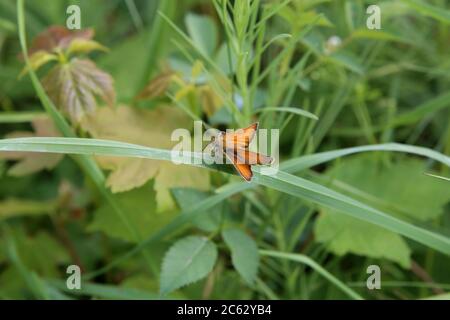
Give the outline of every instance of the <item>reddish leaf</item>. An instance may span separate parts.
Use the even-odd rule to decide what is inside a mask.
[[[115,94],[112,77],[107,73],[101,70],[91,61],[74,58],[68,63],[56,66],[47,74],[43,80],[43,84],[47,92],[57,107],[70,117],[73,122],[79,122],[85,113],[90,113],[94,112],[97,106],[96,95],[109,105],[113,106],[115,102]]]
[[[171,82],[173,77],[176,73],[173,71],[167,71],[158,75],[152,79],[150,81],[142,91],[138,95],[135,100],[149,100],[154,98],[159,97],[164,95]]]
[[[70,30],[62,26],[52,26],[37,35],[33,41],[29,51],[29,55],[30,55],[39,50],[52,51],[56,48],[66,49],[74,39],[85,39],[89,40],[93,38],[94,34],[93,29],[75,30]]]

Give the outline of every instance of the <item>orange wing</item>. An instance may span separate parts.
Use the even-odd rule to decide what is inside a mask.
[[[242,163],[242,164],[238,163],[238,155],[234,151],[230,149],[226,149],[225,152],[226,155],[233,164],[233,165],[241,176],[247,181],[249,181],[252,179],[253,173],[251,169],[251,165],[249,164]]]
[[[258,127],[258,123],[255,123],[244,129],[239,129],[232,133],[225,133],[227,132],[222,133],[222,144],[224,148],[231,149],[237,149],[241,148],[246,149],[249,145],[254,136],[256,131]]]
[[[249,151],[245,149],[237,149],[235,153],[236,153],[237,159],[237,164],[248,164],[252,165],[256,164],[261,165],[269,165],[273,162],[273,158],[260,153]]]

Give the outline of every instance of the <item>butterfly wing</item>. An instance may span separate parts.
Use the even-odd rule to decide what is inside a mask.
[[[273,158],[260,153],[253,152],[245,149],[237,149],[236,152],[237,160],[237,164],[243,164],[256,165],[254,164],[263,165],[269,165],[273,162]]]
[[[251,169],[251,165],[247,163],[238,163],[238,156],[236,151],[232,149],[226,149],[225,152],[226,157],[231,161],[233,165],[241,176],[247,181],[249,181],[252,179],[253,173]]]
[[[241,148],[246,149],[249,145],[255,134],[258,127],[258,123],[255,123],[243,129],[239,129],[232,133],[223,132],[221,136],[222,142],[221,140],[223,146],[228,149],[239,149]]]

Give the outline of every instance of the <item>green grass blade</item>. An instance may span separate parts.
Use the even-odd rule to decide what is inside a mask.
[[[373,208],[351,198],[323,186],[302,178],[280,171],[274,176],[270,176],[260,175],[256,176],[256,182],[268,187],[332,209],[348,215],[354,218],[374,224],[391,231],[402,235],[408,238],[416,241],[445,254],[450,256],[450,239],[446,237],[418,227],[398,219],[379,210]]]
[[[176,2],[173,0],[160,0],[156,15],[155,15],[153,23],[151,26],[151,33],[145,48],[145,52],[147,53],[148,57],[146,64],[142,69],[142,75],[137,79],[136,88],[137,92],[136,93],[140,92],[149,80],[155,69],[157,62],[161,55],[162,49],[161,42],[163,38],[168,33],[163,23],[163,19],[159,16],[158,12],[162,13],[171,18],[175,12],[176,6]]]
[[[307,111],[299,108],[289,107],[266,107],[261,109],[257,109],[254,113],[258,113],[277,112],[283,112],[290,113],[306,117],[314,120],[318,120],[319,118],[315,115],[310,112]]]
[[[433,18],[446,24],[450,24],[450,11],[440,7],[435,6],[420,0],[401,0],[405,3],[410,7],[415,10],[419,13]]]
[[[363,298],[356,292],[334,276],[309,257],[301,254],[296,254],[280,252],[265,250],[260,250],[261,256],[265,256],[289,260],[301,263],[307,265],[313,269],[336,286],[350,297],[357,300],[362,300]]]
[[[411,111],[401,114],[393,119],[392,125],[396,126],[400,125],[404,125],[414,123],[421,120],[425,117],[444,108],[450,107],[450,91],[449,91],[434,98],[418,106]]]
[[[0,123],[17,123],[30,122],[37,118],[44,117],[46,116],[46,113],[42,112],[0,112]]]
[[[288,160],[281,164],[281,169],[287,172],[297,172],[335,159],[341,157],[353,154],[370,151],[389,151],[407,153],[418,155],[433,159],[450,167],[450,157],[447,156],[433,150],[427,148],[395,143],[388,143],[386,144],[370,145],[354,147],[330,151],[308,155]]]
[[[331,208],[370,223],[375,224],[433,248],[450,256],[450,240],[442,236],[414,226],[345,196],[325,187],[282,171],[278,172],[275,176],[267,176],[259,174],[259,169],[255,168],[255,175],[254,182],[279,191]],[[71,138],[37,138],[21,138],[0,140],[0,151],[30,151],[91,154],[142,157],[160,160],[170,160],[170,151],[106,140]],[[424,148],[394,144],[388,144],[391,150],[416,153],[429,156],[445,164],[450,165],[449,157]],[[316,160],[308,163],[309,166],[334,158],[342,154],[338,151],[319,156]],[[371,149],[367,146],[348,150],[344,149],[344,154]],[[299,159],[295,166],[291,166],[290,172],[307,166],[306,164],[298,165]],[[202,155],[190,153],[190,156],[200,156]],[[390,149],[385,144],[384,149]],[[377,150],[376,145],[371,150]]]
[[[74,290],[68,289],[65,281],[54,279],[50,279],[45,281],[50,285],[58,289],[67,293],[72,294],[84,296],[86,295],[98,298],[109,299],[134,300],[151,300],[160,299],[158,294],[132,288],[127,288],[119,287],[111,285],[99,284],[84,282],[83,283],[80,289]]]

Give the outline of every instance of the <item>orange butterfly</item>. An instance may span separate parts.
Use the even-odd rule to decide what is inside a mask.
[[[214,141],[214,150],[220,155],[225,155],[232,163],[241,176],[247,181],[252,180],[253,173],[251,169],[251,165],[269,165],[273,162],[273,158],[259,153],[253,152],[248,150],[249,145],[253,138],[258,128],[258,123],[255,123],[246,128],[237,130],[233,133],[219,132]]]

